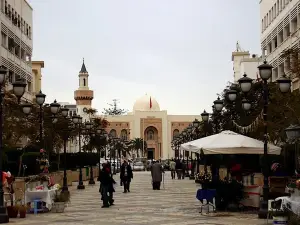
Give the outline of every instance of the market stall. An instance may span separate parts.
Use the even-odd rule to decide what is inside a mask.
[[[264,142],[242,135],[236,133],[231,131],[224,131],[220,133],[192,141],[181,145],[181,149],[187,151],[198,153],[204,155],[239,155],[243,154],[252,155],[262,155],[264,152]],[[243,187],[242,187],[244,194],[243,198],[239,203],[245,206],[255,207],[259,207],[260,196],[262,192],[262,187],[260,182],[255,183],[254,174],[244,174],[244,176],[239,183],[243,184]],[[233,185],[231,181],[233,177],[227,176],[225,181],[221,180],[215,182],[214,186],[220,188],[220,192],[224,192],[221,186],[228,185]],[[281,148],[271,144],[268,144],[268,154],[280,155],[281,151]],[[236,183],[237,188],[241,188],[237,185]],[[238,165],[234,166],[238,168]]]
[[[27,177],[25,180],[26,184],[25,197],[25,204],[27,204],[32,210],[33,211],[50,211],[52,207],[56,193],[57,189],[57,185],[54,185],[52,177],[46,174],[39,174],[41,175],[36,175]]]

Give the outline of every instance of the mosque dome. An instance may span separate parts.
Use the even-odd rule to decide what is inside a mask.
[[[160,111],[160,107],[156,99],[150,95],[147,95],[147,94],[143,96],[135,101],[133,108],[133,112],[136,111]]]

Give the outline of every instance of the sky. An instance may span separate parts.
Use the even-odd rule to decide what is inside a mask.
[[[231,61],[231,54],[236,48],[237,40],[243,49],[255,54],[260,53],[260,34],[259,5],[258,1],[232,0],[103,0],[27,0],[33,8],[33,60],[40,60],[45,61],[42,80],[42,90],[47,96],[47,102],[57,101],[74,103],[74,92],[78,87],[78,73],[81,68],[83,57],[89,74],[89,88],[95,91],[92,107],[102,112],[113,99],[117,99],[121,108],[131,111],[135,100],[146,94],[153,96],[159,102],[161,110],[167,110],[169,114],[199,115],[205,109],[210,113],[213,102],[229,82],[233,80],[233,65]]]

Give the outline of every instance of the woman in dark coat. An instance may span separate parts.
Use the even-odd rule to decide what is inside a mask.
[[[126,160],[125,159],[121,167],[120,174],[120,179],[123,185],[124,189],[124,193],[130,192],[130,183],[132,178],[133,180],[133,174],[131,166],[130,166]]]
[[[106,208],[113,204],[114,203],[113,194],[114,190],[115,192],[113,185],[114,184],[116,183],[112,177],[111,174],[110,166],[108,164],[104,164],[103,167],[103,168],[100,173],[100,188],[99,190],[102,196],[103,205],[102,208]]]

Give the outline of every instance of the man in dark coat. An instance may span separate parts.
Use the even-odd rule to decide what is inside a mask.
[[[101,193],[102,197],[103,204],[102,208],[108,208],[111,204],[112,206],[114,202],[112,193],[114,192],[113,184],[115,184],[116,183],[112,177],[111,174],[110,166],[108,164],[104,164],[103,167],[103,168],[100,173],[100,187],[99,192]]]
[[[156,162],[152,165],[151,170],[152,182],[153,190],[160,190],[160,188],[162,180],[162,175],[164,172],[161,164],[158,161]]]
[[[132,169],[130,165],[125,159],[121,167],[120,174],[120,179],[123,185],[124,189],[124,193],[130,192],[130,183],[132,178],[133,180],[133,174]]]

